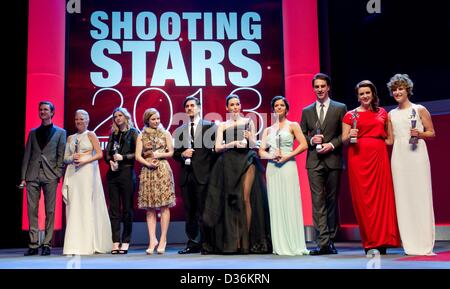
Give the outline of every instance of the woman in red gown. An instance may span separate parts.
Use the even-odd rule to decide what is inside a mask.
[[[400,247],[400,241],[396,215],[395,203],[392,178],[386,144],[387,135],[388,113],[382,108],[378,107],[379,102],[375,86],[372,82],[365,80],[357,84],[356,91],[360,106],[346,113],[343,120],[343,133],[342,138],[345,143],[350,142],[348,154],[348,173],[354,211],[359,225],[361,238],[367,255],[380,254],[386,254],[386,247]],[[353,122],[356,121],[356,128]]]

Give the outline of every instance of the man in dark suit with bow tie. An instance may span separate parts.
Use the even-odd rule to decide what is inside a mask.
[[[39,240],[38,211],[41,189],[43,190],[45,203],[45,236],[43,242],[41,255],[50,255],[51,251],[51,243],[54,227],[54,217],[56,201],[56,192],[59,180],[63,173],[63,166],[64,152],[66,141],[66,131],[52,124],[52,119],[54,115],[54,106],[51,102],[45,101],[39,102],[39,116],[42,122],[41,126],[29,132],[22,165],[21,180],[22,178],[21,186],[26,186],[29,229],[29,237],[30,239],[29,248],[24,255],[27,256],[38,254]]]
[[[317,73],[314,77],[312,81],[314,91],[316,95],[316,101],[303,109],[301,124],[301,128],[308,142],[308,149],[306,165],[312,197],[313,209],[313,221],[317,234],[317,249],[311,250],[310,255],[338,254],[334,244],[334,240],[338,229],[337,202],[337,198],[340,182],[340,176],[342,168],[342,141],[341,137],[342,129],[342,120],[347,110],[346,105],[335,101],[331,100],[329,96],[331,81],[328,75],[321,73]]]
[[[189,122],[179,127],[174,134],[175,144],[174,159],[181,163],[181,170],[179,183],[181,187],[186,219],[186,224],[185,228],[188,239],[186,248],[177,252],[180,254],[199,253],[206,254],[208,250],[203,250],[202,246],[209,235],[202,223],[201,217],[203,213],[206,196],[209,177],[216,156],[214,149],[216,127],[214,123],[202,119],[200,114],[201,104],[199,99],[190,95],[185,99],[183,104],[186,113],[189,118]]]

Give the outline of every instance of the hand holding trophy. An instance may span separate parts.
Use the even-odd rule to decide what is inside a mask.
[[[247,147],[248,142],[247,138],[249,133],[248,131],[249,127],[249,122],[246,122],[245,127],[244,125],[243,138],[241,141],[241,143],[243,147]]]
[[[323,137],[321,130],[321,126],[319,121],[318,120],[315,124],[315,134],[313,137],[313,143],[316,144],[316,150],[318,151],[322,150],[323,146],[322,147]]]
[[[75,137],[74,146],[73,163],[75,167],[75,171],[77,171],[79,168],[80,161],[79,146],[79,142],[78,138]]]
[[[117,171],[119,166],[118,161],[117,162],[114,157],[114,160],[115,161],[110,161],[110,166],[112,171]],[[118,153],[118,151],[120,146],[118,142],[116,140],[113,145],[113,155],[119,154]]]
[[[190,166],[191,164],[191,157],[187,157],[186,159],[185,157],[185,165]],[[191,139],[189,142],[189,148],[187,149],[192,149],[193,147],[193,142]]]
[[[157,152],[156,141],[156,139],[155,139],[150,143],[152,143],[151,148],[150,150],[150,147],[146,147],[144,153],[144,157],[150,164],[150,168],[153,169],[157,168],[157,167],[159,163],[159,159],[155,156]]]
[[[276,147],[273,154],[273,160],[277,162],[278,162],[281,157],[281,136],[279,130],[278,130],[275,136],[276,142]]]
[[[352,114],[352,118],[351,116],[352,122],[352,127],[350,137],[350,143],[354,144],[357,143],[357,120],[359,116],[359,115],[355,109]],[[354,133],[355,131],[356,133],[356,134]],[[352,131],[353,129],[353,133]]]
[[[417,120],[417,114],[415,109],[413,107],[411,113],[410,117],[411,127],[412,130],[416,128]],[[418,137],[416,136],[411,136],[409,142],[412,146],[414,150],[417,146],[418,142]]]

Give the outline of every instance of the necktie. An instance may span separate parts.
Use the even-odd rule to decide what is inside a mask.
[[[321,104],[320,113],[319,118],[320,124],[323,124],[324,118],[324,104]]]
[[[195,125],[192,121],[190,131],[191,141],[191,145],[193,148],[194,140],[194,125]]]

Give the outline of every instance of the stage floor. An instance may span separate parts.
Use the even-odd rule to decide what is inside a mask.
[[[62,248],[53,248],[51,256],[23,256],[25,249],[0,249],[0,269],[73,269],[77,268],[86,269],[379,269],[450,269],[450,241],[441,241],[436,243],[435,251],[439,255],[432,257],[425,257],[405,256],[402,248],[388,249],[388,254],[367,259],[359,242],[344,242],[336,243],[339,254],[335,255],[313,256],[280,256],[271,254],[265,255],[202,255],[198,254],[180,255],[176,252],[183,248],[183,244],[172,244],[167,246],[165,254],[149,256],[145,254],[145,246],[132,246],[127,255],[98,254],[91,256],[62,256]],[[313,247],[312,243],[307,247]]]

